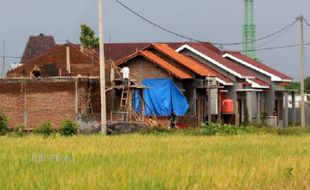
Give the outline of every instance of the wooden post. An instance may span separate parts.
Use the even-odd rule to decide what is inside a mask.
[[[129,87],[130,85],[128,87],[128,101],[127,99],[128,103],[128,109],[127,107],[128,115],[128,121],[132,121],[132,97],[131,99],[132,95],[131,97],[132,92],[131,94],[131,88]]]
[[[145,115],[145,105],[144,96],[143,89],[141,90],[139,90],[140,95],[141,99],[141,114],[143,118]]]

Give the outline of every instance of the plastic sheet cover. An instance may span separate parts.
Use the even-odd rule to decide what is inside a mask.
[[[149,88],[144,90],[145,111],[145,115],[149,116],[153,115],[160,116],[170,116],[175,111],[177,116],[181,116],[185,115],[189,108],[189,105],[186,98],[183,94],[174,83],[171,79],[146,79],[142,81],[142,85],[146,86]],[[135,110],[141,114],[141,98],[137,92],[136,92],[134,96],[134,100]]]

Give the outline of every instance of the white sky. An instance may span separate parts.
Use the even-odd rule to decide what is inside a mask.
[[[21,56],[29,36],[41,33],[53,35],[58,43],[64,43],[69,40],[75,43],[79,43],[80,24],[85,23],[91,26],[97,31],[97,0],[29,0],[25,1],[19,0],[0,0],[0,41],[5,40],[6,44],[6,55],[15,56]],[[242,41],[242,27],[244,19],[243,0],[194,0],[190,1],[180,0],[122,0],[122,2],[146,17],[163,26],[169,29],[177,32],[203,41],[222,42],[237,42]],[[117,42],[127,42],[184,41],[184,40],[166,33],[146,23],[118,5],[114,0],[104,0],[105,30],[105,37],[106,41]],[[255,22],[257,26],[257,37],[264,36],[282,28],[295,20],[297,16],[302,14],[310,21],[310,0],[256,0],[255,5]],[[299,80],[299,73],[300,55],[299,48],[262,51],[257,52],[257,56],[266,64],[290,75]],[[299,43],[299,26],[296,24],[293,28],[276,40],[262,47],[278,46]],[[306,49],[306,75],[310,75],[310,45]],[[305,26],[305,40],[310,43],[310,27]],[[225,49],[239,50],[241,47],[225,47]],[[17,61],[9,58],[6,62],[12,62]],[[2,55],[2,44],[0,50],[0,55]]]

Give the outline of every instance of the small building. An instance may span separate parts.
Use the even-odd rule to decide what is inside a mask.
[[[45,35],[41,33],[42,34],[40,34],[36,36],[30,36],[27,43],[22,56],[20,63],[21,64],[27,63],[28,61],[41,55],[45,53],[55,46],[56,44],[53,36],[47,35]]]
[[[202,122],[221,121],[238,125],[243,123],[247,112],[249,116],[249,122],[260,123],[262,114],[274,118],[275,125],[286,126],[290,121],[288,114],[288,95],[293,92],[285,91],[283,86],[292,81],[290,77],[265,65],[258,61],[247,57],[238,52],[223,52],[209,43],[175,43],[129,43],[105,44],[106,65],[107,115],[108,121],[112,121],[116,112],[122,113],[121,107],[124,89],[121,76],[117,73],[126,63],[130,69],[130,97],[136,97],[137,90],[141,101],[144,97],[144,92],[152,88],[149,81],[168,81],[180,96],[187,100],[188,110],[185,103],[187,112],[180,114],[179,122],[189,126],[200,126]],[[79,119],[84,118],[99,121],[100,109],[99,66],[99,58],[97,50],[69,43],[58,45],[53,44],[51,38],[40,35],[34,39],[49,39],[49,48],[39,47],[33,47],[33,52],[29,42],[25,51],[25,58],[31,57],[20,66],[8,72],[6,78],[0,80],[0,101],[5,102],[0,105],[0,109],[11,118],[10,127],[23,123],[30,127],[36,127],[45,120],[50,121],[58,127],[62,119]],[[138,105],[133,99],[129,98],[129,107],[134,107],[141,116],[147,116],[145,101]],[[164,114],[155,115],[164,127],[169,125],[168,112]],[[167,100],[174,99],[168,92],[164,94],[171,96]],[[168,110],[173,112],[173,105]],[[36,71],[37,76],[32,75]]]
[[[130,77],[136,82],[140,84],[147,79],[171,79],[184,95],[189,103],[189,112],[183,117],[180,118],[180,122],[190,126],[198,126],[206,120],[207,112],[207,100],[206,95],[208,86],[217,86],[216,77],[221,75],[215,73],[215,72],[202,64],[178,53],[166,44],[152,44],[135,53],[126,57],[118,62],[117,65],[121,67],[126,63],[130,69]],[[167,121],[167,114],[166,117],[162,119]],[[207,85],[209,81],[211,85]]]
[[[98,56],[97,52],[91,49],[80,48],[80,46],[68,43],[63,45],[56,45],[45,53],[28,61],[24,64],[8,72],[6,78],[0,79],[0,100],[1,102],[0,109],[10,118],[8,126],[13,127],[19,124],[23,124],[27,127],[33,128],[37,127],[43,122],[48,121],[53,123],[55,127],[59,127],[60,123],[65,119],[75,119],[89,113],[95,117],[100,115],[100,106],[99,69]],[[40,74],[36,77],[30,77],[35,67]]]

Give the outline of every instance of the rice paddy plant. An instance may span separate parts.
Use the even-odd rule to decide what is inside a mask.
[[[310,135],[294,136],[281,136],[272,134],[223,136],[191,136],[179,134],[175,135],[127,135],[103,137],[99,135],[95,136],[82,136],[46,138],[39,136],[28,135],[22,138],[15,138],[8,136],[0,136],[0,189],[157,189],[267,189],[310,189]]]

